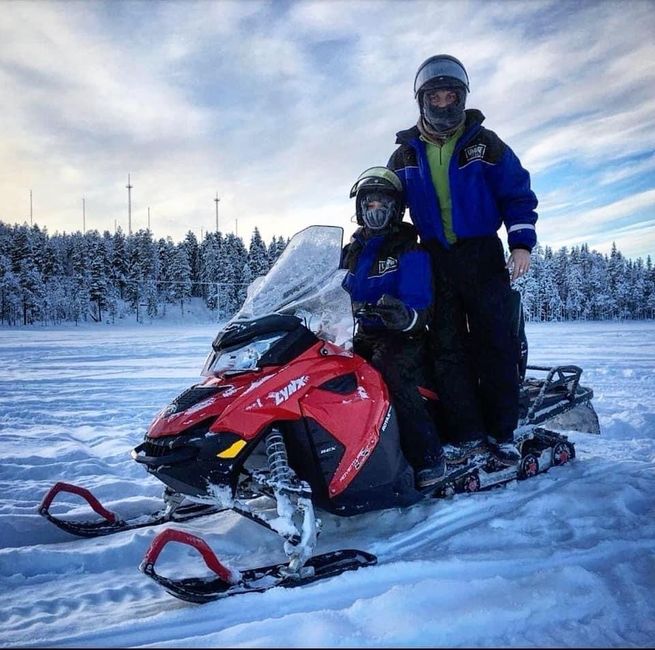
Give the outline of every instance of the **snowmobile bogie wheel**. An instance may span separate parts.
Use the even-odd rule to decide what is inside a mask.
[[[562,465],[568,462],[571,458],[571,450],[570,445],[563,441],[555,444],[553,448],[552,453],[553,465]]]
[[[535,476],[539,471],[539,462],[537,457],[535,454],[529,453],[521,460],[518,474],[518,478],[522,479],[526,479]]]
[[[479,491],[481,487],[480,478],[477,472],[466,478],[463,484],[463,488],[465,492],[469,493],[473,493]]]

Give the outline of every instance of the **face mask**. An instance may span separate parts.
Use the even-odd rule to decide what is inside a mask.
[[[386,195],[377,193],[363,195],[360,204],[363,224],[371,230],[381,230],[387,227],[393,216],[396,207],[396,203],[394,199]]]
[[[457,96],[457,100],[443,107],[433,105],[430,100],[428,90],[421,92],[421,98],[422,104],[421,109],[422,115],[426,122],[438,133],[444,133],[453,130],[463,122],[466,95],[465,91],[459,88],[453,88],[451,89]]]

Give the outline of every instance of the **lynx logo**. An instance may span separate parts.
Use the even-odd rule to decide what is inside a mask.
[[[288,400],[290,396],[297,392],[301,388],[305,386],[309,380],[309,376],[303,376],[298,378],[291,380],[288,385],[280,390],[269,393],[267,397],[274,400],[276,406]]]
[[[484,155],[486,148],[486,144],[479,144],[468,147],[464,150],[467,161],[468,162],[475,160],[482,159]]]
[[[394,258],[390,257],[386,259],[378,261],[378,274],[381,275],[396,270],[398,266],[398,261]]]

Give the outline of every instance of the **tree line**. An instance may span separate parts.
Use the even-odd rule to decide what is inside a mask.
[[[0,221],[0,323],[7,325],[58,324],[67,321],[110,321],[130,317],[140,321],[166,314],[167,310],[179,308],[181,315],[190,298],[199,298],[220,319],[232,316],[244,302],[247,285],[256,277],[266,273],[284,249],[289,240],[274,236],[267,245],[255,227],[248,248],[239,236],[208,231],[200,243],[192,231],[188,231],[183,241],[176,243],[169,237],[155,240],[150,230],[141,230],[126,236],[119,227],[115,233],[93,231],[51,235],[37,225],[9,225]],[[600,253],[583,244],[569,249],[564,247],[555,252],[549,247],[538,246],[533,252],[531,270],[515,284],[522,295],[526,319],[532,321],[568,320],[655,319],[655,272],[649,255],[645,261],[628,259],[613,245],[610,255]]]
[[[521,293],[526,321],[579,320],[655,319],[655,275],[650,254],[644,263],[642,257],[635,260],[624,257],[614,243],[609,255],[600,253],[583,244],[572,248],[562,247],[556,253],[549,247],[538,246],[533,252],[531,270],[515,284]]]
[[[138,321],[163,315],[173,308],[179,308],[181,314],[191,298],[199,298],[220,318],[227,318],[236,312],[245,299],[247,285],[256,277],[266,273],[285,248],[288,240],[275,235],[267,245],[255,227],[248,248],[239,236],[208,231],[200,243],[193,231],[188,231],[183,241],[176,243],[169,237],[155,240],[150,230],[141,230],[126,236],[119,227],[115,233],[92,231],[50,235],[38,226],[10,225],[0,222],[0,322],[7,325],[56,324],[67,321],[115,321],[120,318],[133,317]]]

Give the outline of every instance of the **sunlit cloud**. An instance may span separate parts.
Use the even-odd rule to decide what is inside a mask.
[[[641,225],[655,213],[655,134],[655,40],[655,5],[648,1],[562,3],[558,1],[397,1],[391,0],[267,2],[261,1],[71,2],[4,1],[0,23],[0,219],[21,222],[29,217],[29,191],[33,190],[35,221],[52,231],[81,229],[81,198],[86,197],[88,227],[113,230],[115,224],[127,228],[127,173],[132,174],[133,228],[146,227],[149,207],[154,235],[181,239],[189,228],[198,234],[215,227],[215,196],[218,191],[220,228],[247,237],[257,225],[265,238],[287,236],[317,220],[351,229],[352,206],[347,194],[355,177],[367,166],[385,163],[395,147],[395,132],[413,125],[418,114],[411,87],[418,63],[436,52],[449,52],[464,60],[472,83],[468,106],[480,108],[487,117],[485,124],[510,145],[530,172],[540,200],[539,239],[544,244],[595,238],[599,246],[615,240],[626,256],[655,253],[653,230]],[[641,229],[641,241],[629,227]]]

